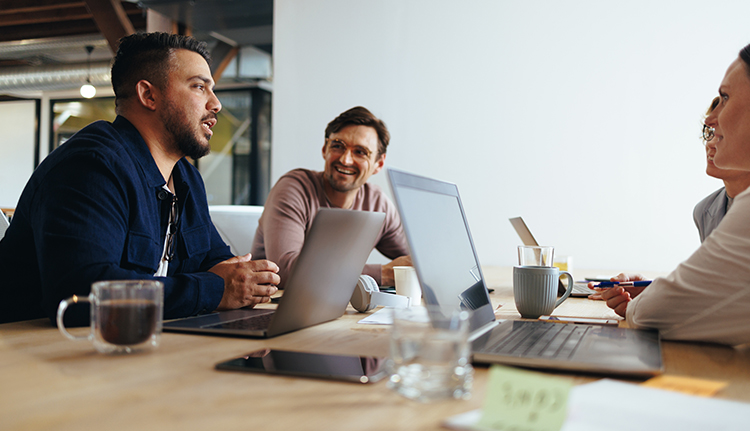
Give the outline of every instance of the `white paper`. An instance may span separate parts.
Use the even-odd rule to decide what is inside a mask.
[[[393,325],[393,318],[392,313],[393,307],[383,307],[383,308],[360,320],[358,323],[363,324]],[[429,316],[427,312],[427,309],[422,306],[414,306],[409,308],[414,312],[410,313],[406,320],[425,323],[429,322]]]
[[[386,325],[391,325],[393,322],[391,308],[385,307],[381,309],[358,321],[358,323],[363,324]]]
[[[647,431],[678,430],[682,431],[729,430],[745,431],[749,429],[750,404],[694,396],[605,379],[595,382],[574,387],[570,392],[568,417],[560,431]],[[479,420],[481,414],[480,410],[476,410],[448,418],[443,424],[446,428],[457,429],[468,429]]]

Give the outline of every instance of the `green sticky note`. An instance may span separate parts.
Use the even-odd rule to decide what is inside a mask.
[[[556,377],[552,377],[539,373],[494,365],[490,370],[490,378],[481,418],[474,428],[478,430],[489,430],[556,431],[560,430],[566,418],[569,392],[573,385],[571,381]]]

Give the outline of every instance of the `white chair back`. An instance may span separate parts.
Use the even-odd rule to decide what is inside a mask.
[[[215,205],[209,207],[209,211],[212,221],[222,238],[230,247],[232,253],[236,255],[243,255],[250,252],[255,234],[258,226],[258,221],[263,211],[263,206],[237,205]]]

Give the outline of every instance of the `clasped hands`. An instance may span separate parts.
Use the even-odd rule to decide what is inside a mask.
[[[242,256],[235,256],[212,267],[209,271],[224,279],[224,293],[216,311],[235,309],[245,307],[251,307],[261,303],[269,302],[271,296],[279,290],[276,286],[280,283],[279,267],[273,262],[266,260],[251,261],[252,255],[249,253]]]

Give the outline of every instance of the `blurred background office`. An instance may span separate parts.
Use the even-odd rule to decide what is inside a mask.
[[[742,0],[604,2],[592,0],[551,1],[429,0],[292,0],[176,1],[121,2],[138,31],[161,17],[209,42],[216,57],[226,59],[218,88],[226,116],[219,120],[227,127],[212,140],[213,156],[199,162],[213,204],[262,204],[268,189],[278,177],[297,166],[321,170],[324,124],[351,106],[364,105],[386,122],[392,134],[386,165],[458,183],[480,258],[484,264],[513,265],[519,241],[507,218],[522,215],[540,242],[574,258],[578,268],[667,271],[691,254],[700,242],[691,218],[693,205],[722,184],[705,175],[705,153],[700,139],[702,114],[716,93],[727,66],[750,39],[745,29],[750,3]],[[23,68],[49,68],[40,55],[22,65],[11,65],[9,51],[30,52],[29,43],[0,40],[0,93],[7,96],[0,106],[6,126],[0,151],[0,207],[12,207],[34,166],[53,148],[95,116],[113,119],[111,92],[107,83],[108,40],[94,29],[90,39],[74,40],[78,66],[100,74],[96,97],[87,103],[74,89],[44,89],[30,85],[12,88],[2,78]],[[387,189],[386,175],[378,174],[370,180]],[[89,55],[83,47],[97,46]],[[86,0],[88,7],[102,0]]]

